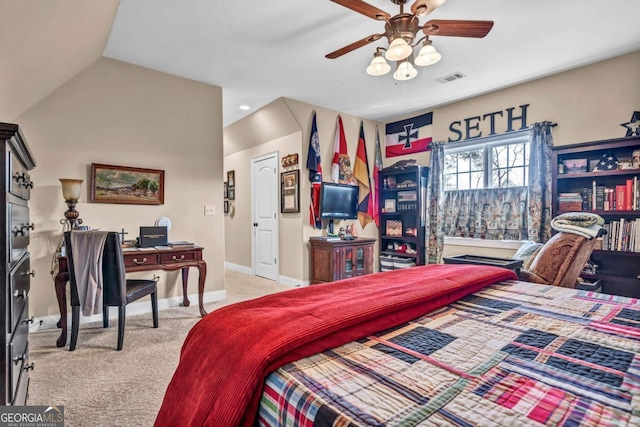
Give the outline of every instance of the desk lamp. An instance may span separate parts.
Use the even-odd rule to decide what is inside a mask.
[[[84,180],[72,179],[59,179],[62,185],[63,197],[68,206],[68,210],[64,214],[65,218],[60,221],[63,225],[68,224],[70,229],[75,229],[78,225],[82,224],[82,219],[79,218],[79,213],[75,208],[81,194],[81,185]]]

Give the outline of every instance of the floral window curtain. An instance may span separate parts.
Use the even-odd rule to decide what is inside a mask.
[[[426,259],[426,264],[436,264],[441,261],[444,242],[444,234],[442,224],[442,214],[444,194],[444,184],[443,180],[444,162],[444,150],[445,142],[434,142],[431,143],[430,164],[430,169],[428,177],[427,198],[427,220],[425,234],[427,238]]]
[[[445,143],[432,143],[431,160],[430,165],[428,217],[429,217],[427,263],[441,263],[444,236],[454,236],[498,240],[531,240],[544,243],[551,235],[551,148],[553,144],[551,133],[552,124],[548,122],[535,123],[530,130],[529,185],[524,187],[491,188],[475,190],[444,191],[444,151]]]
[[[528,240],[527,217],[527,199],[528,187],[509,187],[478,190],[446,191],[444,199],[442,227],[445,236],[467,237],[491,240]]]
[[[530,147],[530,155],[529,176],[530,180],[527,205],[528,209],[527,214],[528,239],[537,242],[546,242],[551,236],[551,208],[552,204],[551,193],[552,184],[551,171],[551,149],[553,145],[551,130],[554,125],[549,122],[542,122],[532,125],[532,137]]]

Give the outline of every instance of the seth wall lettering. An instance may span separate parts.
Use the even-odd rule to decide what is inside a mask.
[[[483,133],[480,129],[481,123],[488,122],[490,131],[487,136],[496,135],[496,122],[499,120],[506,120],[506,128],[505,132],[524,129],[528,127],[527,122],[527,107],[531,104],[526,104],[515,107],[508,108],[503,111],[498,111],[485,114],[481,116],[477,116],[469,117],[459,121],[454,121],[449,125],[449,129],[454,136],[448,138],[448,142],[457,142],[463,140],[482,137]],[[520,124],[519,129],[513,126]]]

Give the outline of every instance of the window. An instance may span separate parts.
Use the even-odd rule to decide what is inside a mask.
[[[444,191],[525,186],[528,185],[530,152],[529,151],[530,133],[517,132],[516,134],[507,134],[486,138],[476,141],[468,141],[461,143],[454,143],[444,147]]]

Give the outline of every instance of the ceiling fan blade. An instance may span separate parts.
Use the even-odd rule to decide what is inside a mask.
[[[492,28],[494,23],[493,21],[481,21],[459,20],[429,20],[422,28],[425,35],[466,37],[481,38],[486,36]]]
[[[343,55],[352,51],[375,41],[381,38],[384,34],[374,34],[357,41],[328,54],[324,56],[329,59],[335,59]]]
[[[390,14],[384,11],[361,0],[330,0],[343,6],[376,20],[387,20],[392,17]]]
[[[447,0],[417,0],[411,5],[411,10],[414,15],[422,17],[427,15],[431,13],[445,2]]]

